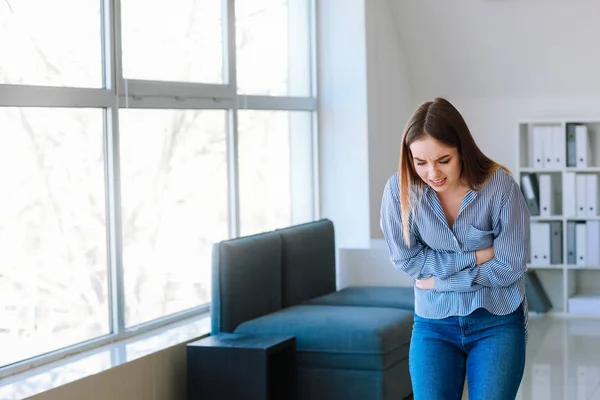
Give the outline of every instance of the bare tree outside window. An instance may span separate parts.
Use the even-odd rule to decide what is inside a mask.
[[[146,0],[121,0],[123,68],[123,76],[128,79],[143,79],[168,81],[212,83],[223,83],[223,58],[222,11],[221,0],[154,0],[150,3]]]
[[[107,262],[103,146],[103,111],[90,109],[0,108],[0,187],[5,188],[0,209],[0,252],[2,259],[0,270],[0,342],[2,346],[0,366],[109,333],[107,290]]]
[[[127,110],[120,111],[121,181],[123,219],[123,260],[125,280],[126,325],[131,326],[202,304],[210,302],[210,272],[212,244],[227,237],[227,174],[225,137],[226,115],[224,111],[214,110],[192,111],[170,110]]]
[[[121,59],[122,71],[109,71],[117,80],[134,79],[154,105],[149,108],[119,108],[119,98],[113,104],[105,100],[113,91],[89,90],[103,88],[103,44],[102,7],[109,3],[96,0],[0,0],[0,90],[18,85],[15,93],[52,93],[65,100],[75,92],[82,103],[50,101],[0,105],[0,185],[3,189],[0,211],[0,367],[93,339],[108,340],[124,333],[109,323],[110,297],[108,232],[106,171],[111,158],[118,159],[117,182],[119,186],[122,248],[125,315],[125,329],[210,303],[212,244],[228,237],[229,218],[237,218],[242,235],[273,229],[313,219],[312,110],[237,110],[241,95],[311,96],[309,0],[235,0],[236,26],[237,88],[226,86],[223,27],[227,20],[221,0],[121,0],[121,54],[115,54]],[[229,215],[227,147],[229,117],[236,114],[238,119],[239,215]],[[224,109],[203,109],[207,101],[217,101],[202,90],[226,90]],[[29,395],[35,394],[35,385],[52,381],[54,385],[63,383],[70,371],[62,371],[66,374],[32,379]],[[73,364],[73,368],[106,369],[110,357],[103,353],[89,365]],[[120,154],[104,149],[105,134],[118,139]],[[190,99],[178,95],[175,82],[189,83]],[[116,115],[119,122],[115,133],[105,125],[106,115]],[[148,350],[129,346],[127,351],[134,355]],[[165,105],[174,100],[188,102],[175,108]],[[162,92],[147,94],[160,85]]]
[[[98,88],[102,87],[102,68],[101,57],[102,53],[100,1],[78,0],[1,0],[0,5],[0,52],[2,59],[0,66],[0,83],[31,85],[83,87]]]

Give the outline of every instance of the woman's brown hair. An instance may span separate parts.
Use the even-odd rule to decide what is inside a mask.
[[[509,172],[507,168],[495,162],[483,154],[476,144],[462,116],[452,104],[443,98],[436,98],[420,105],[408,121],[405,127],[401,143],[399,169],[399,188],[404,239],[406,244],[410,246],[409,223],[409,217],[415,210],[425,184],[415,171],[410,145],[414,142],[429,137],[433,138],[447,147],[456,148],[460,158],[461,168],[461,179],[474,191],[480,190],[493,175],[496,170],[501,168]]]

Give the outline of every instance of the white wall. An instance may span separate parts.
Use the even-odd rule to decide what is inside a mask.
[[[403,127],[412,107],[412,94],[406,60],[400,44],[398,32],[387,0],[330,0],[319,2],[319,49],[318,53],[320,118],[320,177],[321,216],[331,218],[335,223],[337,245],[343,248],[369,248],[371,236],[380,234],[379,221],[379,210],[383,188],[386,181],[397,168],[400,142]]]
[[[400,40],[400,36],[388,0],[367,0],[366,17],[367,72],[368,104],[369,191],[370,209],[370,237],[382,237],[380,226],[380,207],[383,190],[387,180],[398,168],[400,144],[404,126],[414,107],[411,81],[406,58]]]
[[[550,117],[567,118],[600,118],[600,51],[597,46],[600,35],[600,2],[588,0],[470,0],[441,2],[437,0],[389,0],[391,18],[386,14],[384,5],[379,1],[368,2],[366,31],[368,84],[369,207],[370,235],[379,244],[367,255],[350,248],[341,251],[344,284],[387,284],[390,280],[389,270],[374,268],[372,264],[383,262],[378,221],[380,194],[383,176],[397,166],[400,137],[394,132],[394,126],[399,125],[398,135],[409,115],[418,104],[439,96],[448,98],[463,114],[478,144],[487,155],[515,171],[517,166],[516,147],[516,123],[522,119]],[[403,104],[396,114],[390,111],[395,103]],[[396,31],[396,37],[389,35],[390,31]]]
[[[526,98],[533,99],[590,96],[600,94],[600,53],[597,49],[600,35],[600,2],[592,0],[470,0],[452,1],[424,0],[390,0],[400,33],[402,46],[408,57],[414,92],[419,101],[442,95],[451,98]]]
[[[412,107],[412,93],[406,60],[399,39],[399,34],[387,0],[330,0],[318,2],[319,6],[319,60],[320,144],[320,181],[321,216],[332,219],[335,224],[337,246],[340,250],[338,260],[338,287],[364,282],[369,275],[391,274],[386,280],[387,284],[402,284],[402,275],[393,269],[383,248],[370,254],[371,237],[381,235],[379,225],[379,212],[383,188],[387,180],[397,169],[400,142],[403,127]],[[369,284],[378,284],[380,280],[376,279]],[[378,267],[378,273],[369,269]]]

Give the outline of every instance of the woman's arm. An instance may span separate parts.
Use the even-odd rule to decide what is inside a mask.
[[[387,183],[384,192],[381,209],[381,226],[388,248],[390,258],[395,267],[402,270],[415,279],[422,279],[430,276],[443,277],[448,277],[456,272],[475,265],[475,252],[466,252],[465,253],[438,251],[430,248],[422,243],[412,226],[410,232],[410,246],[406,245],[404,241],[398,192],[398,185],[395,175]],[[451,265],[455,268],[447,268]]]
[[[530,214],[523,197],[516,183],[514,181],[510,192],[502,206],[499,218],[500,232],[493,242],[494,257],[488,261],[456,273],[445,279],[436,276],[434,288],[438,291],[470,291],[479,286],[494,287],[502,287],[510,285],[519,279],[526,272],[526,264],[529,260],[530,220]]]
[[[494,253],[493,246],[475,251],[476,265],[479,265],[486,262],[490,260],[494,257]],[[416,279],[416,287],[420,289],[427,290],[435,289],[435,279],[432,275],[431,277],[424,279]],[[464,292],[475,291],[480,289],[484,286],[477,284],[471,286],[465,287],[459,291]]]

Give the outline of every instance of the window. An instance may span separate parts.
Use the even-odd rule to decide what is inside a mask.
[[[212,244],[228,236],[227,198],[226,127],[226,113],[220,110],[137,110],[127,109],[120,112],[120,142],[123,243],[123,260],[125,284],[126,326],[132,326],[210,302]]]
[[[310,96],[311,61],[310,42],[310,0],[252,0],[252,1],[235,1],[237,53],[237,69],[238,91],[244,94],[283,96]]]
[[[268,111],[250,111],[242,110],[239,116],[239,158],[241,234],[246,235],[275,229],[310,220],[313,216],[311,204],[312,199],[311,116],[310,112]]]
[[[123,64],[123,76],[128,79],[134,79],[210,83],[223,83],[223,35],[222,6],[218,0],[155,0],[150,4],[145,0],[121,0]]]
[[[221,0],[143,1],[0,0],[0,151],[0,185],[5,189],[0,214],[0,344],[0,378],[30,367],[206,311],[211,299],[211,258],[214,242],[316,219],[314,165],[316,101],[312,91],[311,48],[313,0]]]
[[[102,87],[102,65],[101,16],[100,1],[63,0],[32,0],[26,1],[4,0],[0,2],[0,53],[2,57],[0,72],[0,84],[63,86],[97,88]]]
[[[0,312],[0,365],[4,365],[109,333],[107,282],[107,259],[103,151],[103,111],[95,109],[33,108],[2,107],[0,113],[0,187],[4,188],[0,210],[0,253],[3,257],[0,272],[0,292],[2,296]]]

